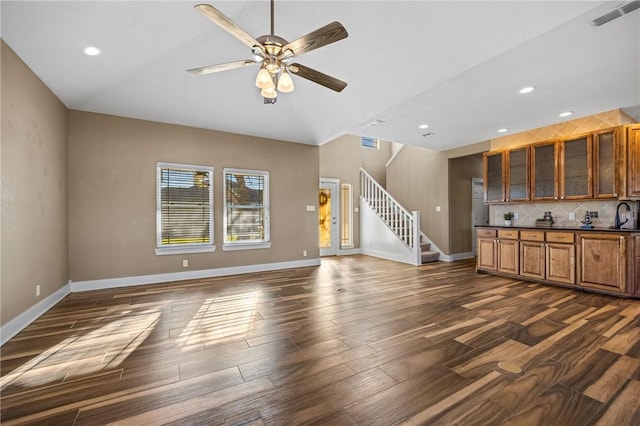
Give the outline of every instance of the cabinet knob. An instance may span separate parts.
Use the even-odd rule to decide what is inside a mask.
[[[613,194],[614,197],[618,197],[618,194],[616,193]]]
[[[557,196],[553,198],[556,200],[559,198]]]
[[[562,196],[561,199],[564,199],[566,197]]]

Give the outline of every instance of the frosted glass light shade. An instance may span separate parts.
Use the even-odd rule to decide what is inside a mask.
[[[277,97],[277,93],[275,89],[276,88],[264,88],[266,89],[262,89],[261,94],[263,97],[271,99]]]
[[[274,85],[274,84],[270,73],[263,67],[259,71],[256,78],[256,83],[255,83],[258,88],[264,89],[275,86]]]
[[[294,90],[294,87],[293,82],[288,72],[284,71],[286,72],[283,72],[279,79],[277,87],[278,91],[285,93],[288,93]]]

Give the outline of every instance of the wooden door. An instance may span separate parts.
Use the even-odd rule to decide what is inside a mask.
[[[484,238],[479,238],[477,245],[477,270],[497,271],[497,264],[496,241],[494,238],[490,239]]]
[[[543,242],[535,241],[520,241],[520,275],[533,278],[541,279],[545,279],[545,245]]]
[[[590,288],[619,292],[626,292],[626,237],[618,235],[596,234],[579,234],[580,266],[580,285]]]
[[[531,200],[558,200],[558,144],[555,142],[544,142],[531,145]]]
[[[546,243],[546,280],[567,284],[575,284],[576,280],[575,267],[575,244],[550,243]]]
[[[504,240],[500,239],[497,243],[498,257],[498,263],[497,270],[501,272],[512,274],[519,274],[519,244],[518,240]]]
[[[594,198],[617,198],[619,191],[619,130],[614,128],[598,132],[594,134],[593,145],[593,172]]]

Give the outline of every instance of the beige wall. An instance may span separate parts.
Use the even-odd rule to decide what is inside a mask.
[[[316,212],[306,212],[306,205],[317,205],[318,171],[318,147],[159,123],[77,111],[69,111],[69,217],[70,279],[78,281],[135,276],[309,259],[319,257]],[[209,166],[214,166],[214,238],[217,250],[213,253],[156,256],[154,251],[156,243],[156,165],[158,161]],[[223,204],[222,175],[225,167],[270,171],[271,248],[226,252],[222,250],[222,230]],[[189,259],[189,268],[182,268],[182,259]],[[303,258],[302,251],[308,250],[308,258]]]
[[[2,211],[1,216],[1,316],[0,321],[2,325],[61,288],[68,280],[67,218],[67,109],[2,40],[1,45],[1,176]],[[38,284],[41,288],[41,295],[37,298],[35,289]]]
[[[483,178],[483,161],[482,154],[475,154],[462,157],[449,159],[449,225],[449,241],[451,254],[464,253],[472,252],[472,187],[471,178]]]
[[[320,164],[319,172],[321,177],[339,179],[341,183],[347,183],[352,184],[352,202],[354,209],[358,207],[360,188],[359,172],[360,166],[364,169],[383,186],[386,186],[386,163],[391,155],[391,143],[381,140],[378,149],[365,148],[361,146],[361,137],[352,135],[345,135],[333,141],[320,146],[319,152]],[[354,247],[358,248],[360,244],[360,229],[359,213],[353,212],[353,239]]]
[[[387,189],[398,201],[411,211],[421,211],[421,230],[446,254],[453,254],[458,252],[452,250],[449,232],[450,217],[449,159],[461,157],[478,153],[488,150],[489,142],[483,142],[456,149],[442,152],[414,146],[405,146],[388,166],[387,171]],[[436,211],[437,206],[441,206],[441,211]]]

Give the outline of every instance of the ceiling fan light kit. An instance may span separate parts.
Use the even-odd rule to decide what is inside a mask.
[[[348,83],[296,63],[291,63],[294,57],[346,38],[348,34],[345,28],[338,22],[333,22],[289,43],[284,39],[274,34],[274,0],[271,0],[271,34],[260,36],[256,40],[214,7],[207,4],[199,4],[194,7],[206,17],[226,31],[251,48],[252,59],[248,59],[229,63],[208,66],[187,70],[196,75],[203,75],[242,67],[253,64],[262,64],[257,74],[255,84],[261,91],[265,104],[272,104],[276,101],[278,92],[287,93],[294,91],[294,86],[291,73],[338,92],[342,91]]]

